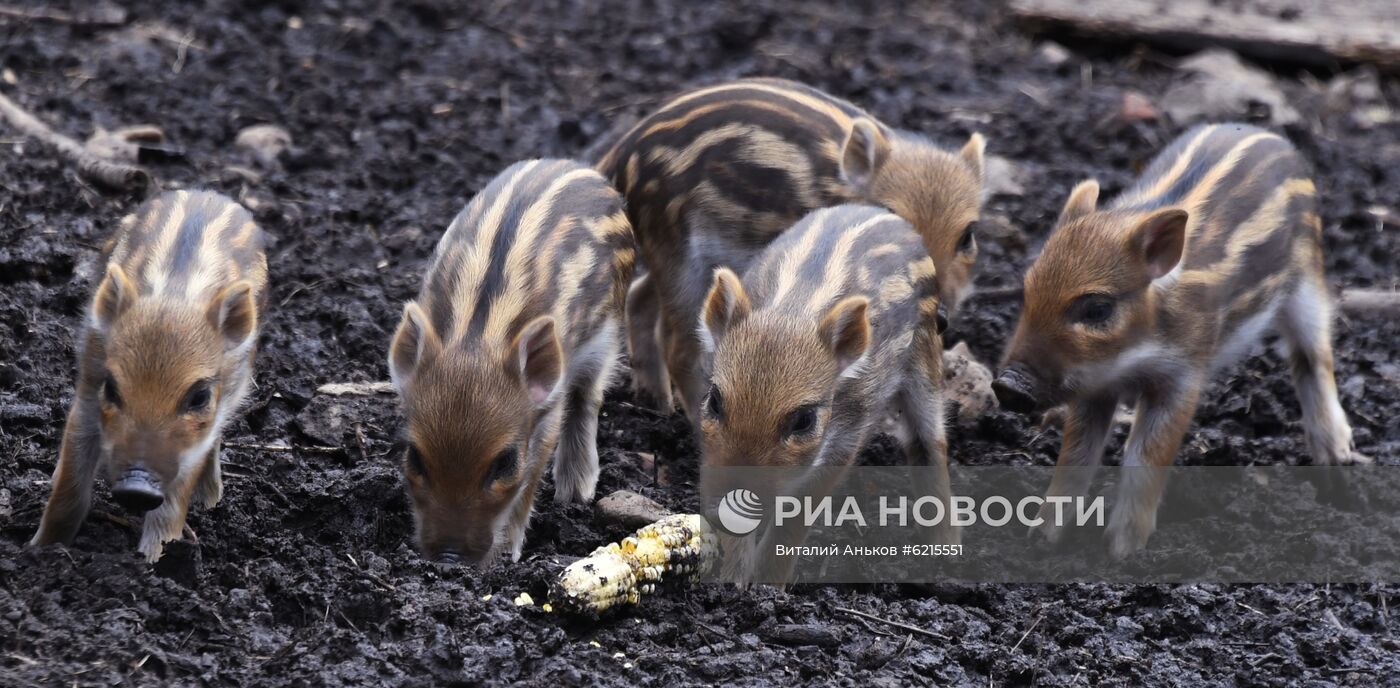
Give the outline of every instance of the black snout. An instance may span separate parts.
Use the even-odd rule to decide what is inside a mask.
[[[1012,366],[1003,371],[993,383],[992,388],[1001,406],[1009,410],[1019,413],[1030,413],[1036,410],[1041,406],[1034,380],[1025,370],[1017,366]]]
[[[165,498],[156,478],[144,468],[132,468],[126,474],[112,489],[112,497],[123,509],[134,514],[143,514],[161,506]]]
[[[948,311],[945,305],[941,303],[938,304],[936,312],[936,325],[938,334],[943,334],[947,329],[949,325]]]
[[[450,566],[457,566],[465,563],[466,561],[462,555],[456,551],[446,550],[435,555],[433,561],[438,564]]]

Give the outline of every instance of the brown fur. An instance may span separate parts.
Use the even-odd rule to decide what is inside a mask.
[[[482,562],[505,546],[518,559],[539,481],[554,456],[555,498],[559,501],[591,501],[597,477],[596,425],[598,412],[616,355],[625,295],[633,264],[633,238],[618,195],[594,170],[569,160],[519,162],[501,174],[469,203],[444,234],[417,300],[407,304],[389,350],[390,370],[403,398],[409,447],[404,457],[404,474],[416,517],[418,546],[428,558]]]
[[[1025,306],[995,388],[1004,403],[1036,409],[1067,403],[1064,441],[1050,495],[1081,495],[1102,455],[1118,401],[1136,403],[1135,423],[1125,450],[1124,473],[1109,529],[1112,552],[1120,557],[1142,547],[1152,533],[1167,468],[1173,461],[1210,373],[1239,355],[1269,326],[1278,328],[1288,349],[1313,459],[1319,465],[1367,460],[1353,450],[1350,427],[1336,397],[1330,342],[1330,307],[1323,277],[1314,186],[1298,153],[1281,137],[1244,125],[1211,125],[1184,134],[1152,163],[1139,181],[1105,209],[1097,209],[1098,185],[1088,181],[1075,187],[1046,246],[1025,276]],[[1041,530],[1054,540],[1059,532],[1047,526]]]
[[[151,561],[159,558],[165,541],[180,537],[191,500],[198,499],[211,508],[223,494],[218,461],[219,432],[240,404],[250,384],[259,316],[266,297],[266,267],[261,234],[245,210],[229,199],[210,193],[171,192],[158,197],[124,220],[102,256],[107,270],[95,293],[87,319],[75,400],[69,415],[51,497],[34,544],[72,541],[90,505],[93,477],[102,466],[113,484],[134,470],[146,471],[165,496],[161,506],[146,514],[140,549]]]
[[[742,280],[728,268],[717,269],[705,302],[701,330],[706,348],[713,352],[713,374],[701,411],[700,436],[706,466],[842,467],[852,465],[861,449],[891,417],[896,419],[909,463],[932,470],[915,472],[929,481],[928,492],[950,497],[941,391],[941,343],[929,304],[936,304],[935,268],[906,221],[870,206],[843,205],[811,213],[762,252]],[[934,534],[942,542],[956,542],[957,531],[943,529]],[[772,552],[769,542],[758,551]]]
[[[681,404],[698,423],[697,406],[705,390],[706,365],[694,329],[714,267],[727,266],[741,274],[764,246],[812,210],[854,201],[887,207],[912,224],[936,264],[938,295],[945,308],[953,309],[968,292],[977,251],[975,239],[967,238],[979,215],[985,141],[975,133],[959,153],[946,152],[918,135],[891,129],[852,104],[798,83],[773,79],[749,79],[699,89],[677,96],[639,123],[603,156],[597,167],[624,192],[644,261],[650,269],[645,284],[633,289],[628,326],[634,385],[669,411],[672,383],[679,389]],[[650,298],[638,295],[642,287],[656,291]]]

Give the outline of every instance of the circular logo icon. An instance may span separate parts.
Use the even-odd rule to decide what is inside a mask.
[[[738,488],[727,493],[721,500],[715,511],[722,529],[733,536],[744,536],[756,530],[762,521],[763,511],[761,501],[758,495],[748,489]]]

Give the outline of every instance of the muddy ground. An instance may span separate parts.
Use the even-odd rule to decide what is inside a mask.
[[[190,520],[199,544],[179,547],[155,571],[136,554],[132,530],[93,515],[72,548],[25,549],[47,495],[74,373],[74,329],[93,284],[95,250],[135,199],[98,194],[42,148],[0,131],[0,650],[0,684],[327,685],[813,683],[859,685],[1395,685],[1400,646],[1387,611],[1400,586],[803,586],[789,592],[702,587],[597,622],[569,620],[510,602],[522,590],[539,600],[559,563],[627,532],[595,523],[589,506],[554,507],[546,484],[522,561],[477,571],[429,566],[413,552],[411,515],[391,453],[401,425],[392,396],[336,400],[314,393],[321,383],[386,379],[385,343],[445,223],[489,177],[517,158],[576,154],[679,88],[740,75],[778,75],[807,81],[950,145],[983,131],[991,153],[1016,161],[1020,188],[992,197],[988,214],[1011,218],[1011,228],[983,237],[981,286],[1013,285],[1075,180],[1095,174],[1110,195],[1187,122],[1125,121],[1118,114],[1127,88],[1155,102],[1187,77],[1158,51],[1064,40],[1067,53],[1016,30],[999,3],[909,3],[862,11],[842,3],[617,2],[404,3],[351,0],[312,4],[212,0],[200,3],[122,2],[129,20],[107,28],[5,19],[0,25],[1,90],[63,131],[84,137],[95,127],[156,123],[185,156],[152,166],[165,187],[210,187],[243,199],[271,236],[272,300],[250,409],[227,433],[225,501]],[[1355,79],[1356,73],[1269,65],[1300,117],[1285,130],[1316,164],[1333,286],[1394,286],[1400,245],[1400,126],[1381,117],[1400,102],[1400,81]],[[1205,396],[1181,464],[1305,462],[1295,397],[1280,361],[1261,353],[1223,374]],[[620,388],[603,409],[601,494],[628,487],[676,509],[692,508],[697,456],[683,421],[642,412]],[[1388,464],[1400,463],[1400,323],[1355,315],[1337,325],[1338,378],[1360,450]],[[1051,464],[1059,439],[1010,414],[995,412],[951,435],[954,462]],[[972,301],[953,330],[983,358],[994,358],[1016,315],[1016,301]],[[270,170],[233,146],[237,131],[258,122],[285,126],[295,143]],[[837,608],[859,609],[942,637],[852,619]],[[100,487],[96,509],[119,513]],[[888,462],[889,443],[880,443],[869,459]],[[255,445],[333,448],[274,452]],[[1264,122],[1272,113],[1256,105],[1245,114]]]

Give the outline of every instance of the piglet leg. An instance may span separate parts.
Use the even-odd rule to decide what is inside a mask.
[[[74,403],[69,415],[60,451],[60,458],[53,477],[53,489],[43,515],[39,529],[30,542],[31,546],[58,543],[71,543],[91,507],[94,476],[101,458],[100,430],[97,425],[96,412],[80,399]]]
[[[1201,384],[1200,380],[1190,380],[1166,389],[1152,389],[1145,391],[1138,403],[1135,423],[1130,433],[1125,451],[1117,498],[1110,516],[1107,535],[1112,556],[1120,559],[1142,548],[1155,530],[1157,512],[1165,486],[1167,472],[1174,460],[1195,412]]]

